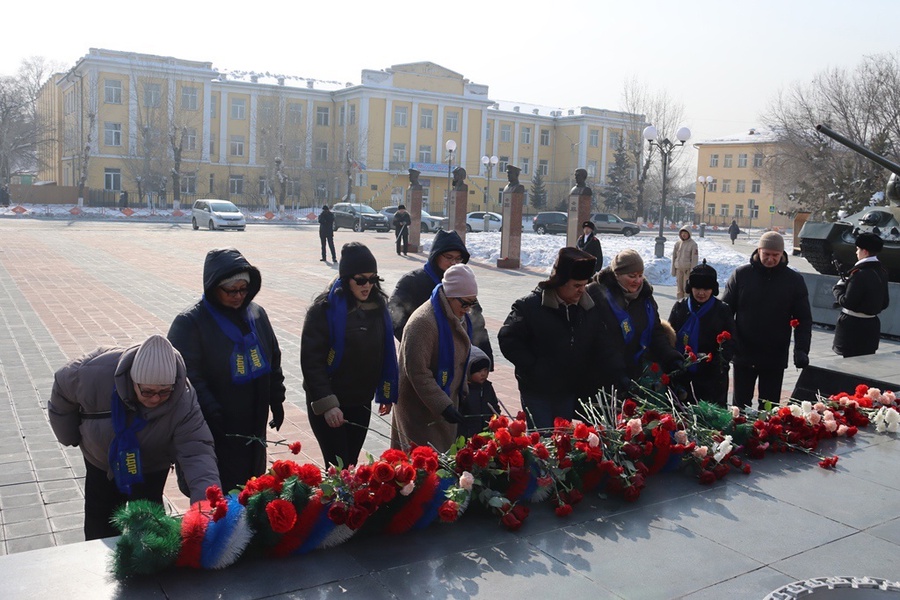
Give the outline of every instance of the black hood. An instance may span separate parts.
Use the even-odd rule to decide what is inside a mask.
[[[214,290],[218,283],[238,273],[246,271],[250,275],[249,292],[245,297],[241,308],[246,308],[258,293],[261,287],[261,276],[259,270],[251,265],[236,248],[222,248],[210,250],[207,254],[204,265],[203,276],[204,294],[211,303],[216,301]]]
[[[448,251],[461,251],[463,264],[468,263],[470,255],[459,235],[456,231],[451,231],[439,230],[436,234],[434,238],[428,261],[436,270],[435,259],[441,254]]]

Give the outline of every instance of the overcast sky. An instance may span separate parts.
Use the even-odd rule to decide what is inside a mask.
[[[9,13],[0,37],[0,74],[13,74],[24,56],[40,55],[70,67],[92,47],[154,54],[212,62],[215,68],[253,70],[359,84],[361,69],[381,69],[397,64],[429,60],[457,72],[473,82],[488,85],[490,98],[564,108],[583,105],[620,110],[624,81],[635,78],[685,104],[685,124],[693,130],[692,142],[743,131],[759,124],[759,117],[778,90],[829,67],[854,67],[864,55],[900,51],[900,39],[896,34],[900,3],[896,0],[756,0],[749,2],[690,0],[507,2],[459,0],[453,2],[363,1],[358,0],[273,2],[160,0],[133,3],[88,0],[82,4],[53,0],[15,16]]]

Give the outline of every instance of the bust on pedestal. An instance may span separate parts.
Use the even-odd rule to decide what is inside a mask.
[[[449,223],[449,228],[457,232],[462,240],[465,242],[466,230],[466,223],[468,187],[465,181],[467,174],[465,168],[457,166],[452,173],[453,177],[449,199],[448,214],[450,218]]]
[[[502,193],[502,216],[500,257],[497,262],[497,267],[515,269],[520,267],[522,225],[522,217],[525,187],[519,183],[520,168],[509,164],[507,168],[508,182]]]
[[[567,246],[574,247],[578,238],[582,233],[582,225],[585,221],[590,220],[590,216],[592,201],[592,189],[586,185],[587,172],[583,167],[575,170],[574,175],[576,184],[571,188],[567,205],[568,218],[567,227]]]
[[[419,182],[420,171],[410,168],[409,170],[409,180],[410,184],[407,191],[407,206],[411,221],[408,244],[408,252],[419,252],[421,228],[422,198],[422,186]]]

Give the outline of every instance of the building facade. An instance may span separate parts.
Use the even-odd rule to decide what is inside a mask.
[[[68,73],[55,75],[44,87],[39,101],[41,117],[54,125],[55,135],[40,150],[43,167],[38,179],[76,187],[81,181],[96,195],[117,196],[123,189],[132,197],[172,200],[176,187],[183,205],[197,197],[224,197],[243,205],[265,204],[272,197],[289,207],[312,207],[350,197],[378,208],[403,200],[409,167],[419,169],[426,209],[443,213],[451,166],[466,168],[472,209],[499,210],[499,193],[506,184],[506,164],[521,168],[520,182],[529,190],[534,173],[540,172],[548,193],[546,208],[553,208],[568,195],[576,168],[585,168],[595,188],[605,181],[620,136],[637,137],[644,124],[642,116],[587,107],[559,109],[490,100],[487,85],[472,83],[459,74],[430,62],[395,65],[385,70],[363,70],[359,85],[276,75],[219,71],[210,63],[92,48]],[[482,156],[498,156],[495,168],[483,166]],[[458,145],[451,156],[444,147],[451,138]]]
[[[767,161],[773,157],[778,140],[773,132],[751,129],[745,133],[694,143],[698,151],[698,178],[712,177],[705,187],[698,181],[696,188],[695,212],[708,226],[727,227],[734,219],[743,230],[752,227],[786,228],[791,226],[788,190],[779,189],[777,184],[766,172]]]

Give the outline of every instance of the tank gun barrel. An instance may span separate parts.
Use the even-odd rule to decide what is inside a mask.
[[[900,165],[891,161],[852,141],[841,134],[834,131],[825,125],[821,124],[816,124],[815,129],[820,132],[841,144],[862,155],[879,165],[900,176]]]

